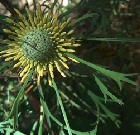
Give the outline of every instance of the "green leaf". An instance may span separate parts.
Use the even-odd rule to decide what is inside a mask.
[[[97,130],[97,126],[96,125],[95,129],[91,130],[93,131],[82,132],[71,129],[72,133],[76,135],[96,135]],[[50,113],[49,114],[53,121],[54,121],[60,126],[67,130],[68,130],[66,126],[64,125],[59,121]]]
[[[36,129],[38,124],[38,120],[36,120],[33,125],[31,131],[30,129],[30,134],[28,135],[34,135],[34,133]]]
[[[97,125],[94,130],[86,132],[83,132],[75,131],[73,129],[73,133],[77,135],[96,135],[97,129]]]
[[[105,28],[107,20],[106,14],[101,10],[100,9],[96,9],[99,13],[100,15],[101,13],[101,23],[99,27],[98,27],[96,31],[94,31],[91,35],[95,34],[96,33],[102,29],[103,28]]]
[[[48,131],[50,135],[51,135],[52,131],[51,133],[51,123],[49,114],[49,110],[47,105],[45,101],[44,102],[44,97],[41,85],[39,84],[38,83],[38,87],[40,95],[40,100],[41,104],[43,107],[43,113],[45,114],[47,121],[48,127]],[[44,116],[43,115],[43,117],[44,117]]]
[[[39,114],[42,115],[40,117],[39,126],[38,135],[42,135],[42,129],[44,118],[44,111],[43,113],[42,111],[43,114]]]
[[[0,128],[0,131],[1,135],[12,135],[10,134],[17,135],[26,135],[24,134],[19,131],[15,131],[14,129],[10,128]]]
[[[25,80],[16,98],[14,101],[12,108],[7,118],[5,119],[7,120],[12,116],[14,115],[14,127],[15,129],[17,125],[18,127],[18,108],[20,100],[24,93],[24,90],[27,85],[29,80],[32,75],[33,71],[33,69],[29,72],[28,76]]]
[[[80,37],[82,36],[76,38],[82,40],[87,40],[100,41],[104,41],[117,42],[140,42],[140,39],[132,38],[99,38],[101,37],[97,38],[95,38],[89,37],[91,38],[87,37]]]
[[[70,53],[65,53],[67,56],[73,58],[82,63],[94,69],[107,76],[111,78],[116,81],[119,86],[120,90],[122,88],[121,81],[122,81],[135,85],[137,84],[133,81],[125,77],[125,76],[138,75],[136,74],[125,74],[109,70],[106,69],[91,63],[84,60],[80,58],[79,58],[76,56]]]
[[[107,87],[94,75],[95,76],[95,80],[100,89],[104,95],[105,101],[106,103],[107,99],[107,95],[113,99],[115,101],[121,105],[123,104],[123,102],[109,92]]]
[[[68,122],[67,116],[65,111],[64,108],[61,98],[59,94],[59,92],[57,88],[56,84],[54,80],[52,80],[53,82],[53,87],[56,93],[59,104],[63,115],[64,120],[66,124],[68,130],[68,134],[71,135],[72,135],[72,132]]]
[[[116,119],[115,115],[118,116],[115,114],[111,112],[111,111],[107,109],[105,105],[104,105],[99,101],[98,96],[96,96],[93,92],[92,93],[89,89],[88,94],[92,100],[98,104],[102,109],[103,111],[104,109],[104,111],[111,120],[115,122],[116,125],[119,129],[119,124],[117,124],[121,122],[120,121],[116,121]]]
[[[77,19],[76,20],[71,22],[72,23],[69,23],[68,27],[71,26],[75,25],[76,23],[80,22],[80,21],[90,17],[93,17],[93,13],[87,13],[85,14],[81,17]]]
[[[42,99],[41,103],[43,107],[44,110],[44,113],[46,113],[46,116],[47,114],[46,119],[48,115],[48,117],[49,117],[58,124],[58,125],[66,130],[70,130],[72,134],[79,135],[96,135],[97,129],[97,125],[92,131],[82,132],[71,129],[69,126],[66,126],[64,125],[59,121],[52,115],[43,99],[44,99],[44,97],[42,92],[42,88],[41,86],[40,88],[41,84],[38,88],[40,92],[41,96],[40,94],[41,98],[41,101]],[[62,111],[65,122],[66,124],[68,122],[67,118],[64,108],[64,106],[62,110],[62,104],[63,106],[62,101],[60,97],[60,95],[58,95],[59,93],[56,85],[53,79],[53,87],[55,90],[57,94],[57,96],[59,103],[61,106],[60,105]],[[42,103],[43,100],[44,103]],[[46,111],[47,109],[47,112],[45,112]]]

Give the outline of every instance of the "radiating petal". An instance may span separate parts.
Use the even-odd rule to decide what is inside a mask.
[[[5,50],[0,52],[1,56],[0,57],[5,57],[5,61],[14,61],[13,68],[20,68],[16,71],[19,71],[19,75],[21,78],[21,82],[25,82],[24,81],[28,75],[31,69],[34,69],[32,77],[37,79],[38,84],[40,84],[41,79],[47,72],[48,76],[48,83],[51,87],[52,85],[52,80],[54,77],[55,70],[59,70],[58,71],[63,77],[67,77],[66,76],[63,71],[65,68],[69,69],[68,65],[67,64],[67,59],[71,59],[73,62],[77,62],[76,60],[72,58],[65,55],[65,52],[69,52],[71,53],[75,52],[74,47],[80,46],[80,44],[76,44],[74,38],[70,38],[66,37],[70,35],[73,33],[73,29],[67,32],[64,31],[64,29],[68,24],[72,18],[68,18],[66,22],[60,22],[60,20],[58,20],[59,14],[59,7],[56,8],[55,12],[50,10],[52,8],[49,8],[47,13],[44,16],[42,11],[41,10],[41,5],[38,3],[36,11],[33,11],[36,13],[31,14],[30,10],[26,7],[27,17],[27,19],[19,10],[15,9],[15,10],[19,17],[19,19],[14,21],[13,19],[7,18],[6,21],[10,24],[8,28],[9,29],[4,29],[4,33],[8,34],[8,39],[3,41],[3,43],[8,45],[8,46]]]

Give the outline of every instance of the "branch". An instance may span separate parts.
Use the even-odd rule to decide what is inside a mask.
[[[14,9],[11,3],[7,0],[0,0],[0,2],[3,6],[4,5],[5,8],[10,12],[12,16],[17,17],[17,14]]]

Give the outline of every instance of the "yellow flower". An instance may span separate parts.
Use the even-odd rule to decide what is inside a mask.
[[[70,17],[66,22],[62,22],[64,23],[58,21],[59,12],[59,8],[58,7],[53,15],[52,11],[49,9],[47,13],[48,14],[43,15],[40,4],[38,4],[37,9],[34,16],[31,14],[28,8],[26,8],[26,11],[28,15],[28,16],[27,20],[16,8],[15,10],[19,17],[19,20],[15,21],[11,19],[7,18],[6,22],[10,23],[10,30],[8,29],[4,29],[4,32],[9,34],[9,38],[8,40],[4,40],[4,43],[8,44],[8,49],[5,50],[0,52],[1,56],[6,58],[5,61],[9,61],[13,60],[15,61],[14,68],[18,67],[20,69],[19,72],[20,77],[22,78],[21,81],[22,82],[24,81],[31,69],[34,69],[33,76],[32,75],[33,78],[37,77],[38,83],[40,83],[40,79],[43,75],[45,70],[46,72],[47,70],[49,86],[52,86],[52,78],[54,78],[53,70],[55,66],[57,70],[58,70],[63,77],[65,77],[65,75],[63,71],[62,72],[63,68],[69,68],[67,64],[66,63],[67,59],[71,59],[72,61],[76,62],[76,60],[65,55],[65,52],[76,52],[71,48],[76,47],[80,45],[75,43],[73,38],[68,38],[68,34],[69,35],[74,31],[72,30],[68,31],[70,32],[64,32],[64,29],[70,21]]]

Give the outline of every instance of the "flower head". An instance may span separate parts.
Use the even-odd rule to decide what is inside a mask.
[[[23,82],[32,68],[33,70],[34,68],[33,77],[37,77],[38,83],[40,82],[40,78],[44,75],[44,71],[47,71],[48,76],[48,80],[50,87],[52,84],[52,78],[54,78],[53,70],[55,66],[57,70],[58,70],[63,77],[65,77],[65,73],[61,70],[64,68],[69,68],[67,64],[66,63],[67,59],[70,59],[75,62],[77,61],[65,55],[65,52],[76,52],[71,48],[76,47],[80,45],[75,43],[73,38],[68,38],[68,34],[69,35],[74,31],[72,30],[68,31],[70,32],[64,32],[64,28],[66,27],[70,20],[70,17],[66,22],[62,22],[64,23],[58,21],[59,12],[59,8],[57,8],[54,14],[52,13],[50,9],[48,11],[46,15],[43,15],[40,4],[38,4],[37,9],[34,16],[31,14],[28,8],[26,8],[26,11],[28,15],[28,18],[25,18],[16,8],[15,10],[17,13],[19,17],[19,21],[15,21],[11,19],[7,18],[6,21],[11,24],[10,26],[10,30],[8,29],[4,29],[5,33],[9,34],[9,38],[8,40],[4,40],[4,43],[8,44],[8,49],[5,50],[0,52],[1,56],[7,58],[4,60],[9,61],[13,60],[15,61],[14,68],[18,67],[20,69],[19,72],[20,77],[22,78],[20,82]]]

